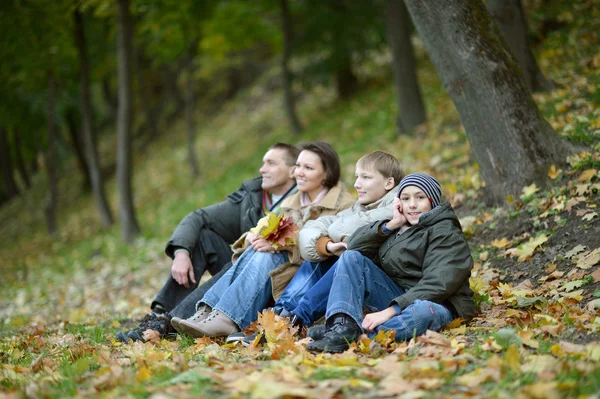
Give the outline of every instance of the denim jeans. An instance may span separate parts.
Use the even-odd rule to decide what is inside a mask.
[[[283,308],[297,315],[302,320],[305,325],[310,326],[312,323],[325,315],[327,300],[333,278],[333,271],[332,266],[338,258],[334,257],[318,263],[313,263],[304,261],[286,288],[284,292],[275,304],[275,308]]]
[[[392,300],[405,292],[381,269],[370,260],[357,251],[347,250],[342,255],[336,264],[333,281],[327,305],[326,317],[329,318],[337,313],[343,313],[354,319],[360,327],[363,317],[363,306],[371,312],[381,311],[389,307]],[[400,313],[379,326],[369,336],[375,336],[379,330],[396,330],[395,340],[400,342],[425,333],[428,329],[437,331],[452,321],[453,317],[449,309],[440,304],[425,300],[418,300],[404,309]]]
[[[244,329],[251,323],[257,319],[257,314],[265,308],[272,297],[270,276],[269,272],[288,260],[288,253],[284,251],[280,253],[260,252],[248,248],[232,266],[206,293],[200,301],[225,314],[238,325],[240,329]]]

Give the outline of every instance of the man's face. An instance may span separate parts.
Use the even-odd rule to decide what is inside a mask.
[[[294,171],[295,165],[289,166],[285,163],[286,151],[281,149],[270,149],[263,158],[263,164],[259,171],[262,176],[262,188],[272,194],[279,195],[283,195],[295,182],[293,173]]]
[[[367,205],[375,202],[384,197],[390,189],[394,188],[394,180],[392,177],[386,178],[378,171],[371,168],[364,168],[357,165],[355,174],[356,178],[354,186],[357,191],[359,204]]]

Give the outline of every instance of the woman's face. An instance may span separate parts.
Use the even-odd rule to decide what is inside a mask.
[[[312,201],[323,188],[323,183],[326,177],[326,173],[320,158],[317,154],[308,150],[303,150],[299,155],[297,160],[295,172],[294,173],[299,191],[307,193]]]

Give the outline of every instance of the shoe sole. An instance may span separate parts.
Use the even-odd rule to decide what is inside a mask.
[[[318,352],[337,353],[341,353],[347,350],[349,347],[348,345],[344,345],[326,346],[323,348],[311,346],[309,343],[306,348],[308,350],[312,352]]]
[[[179,324],[180,328],[181,328],[182,332],[195,338],[201,338],[205,336],[206,336],[206,334],[195,326],[194,325],[190,325],[186,320],[182,320]]]
[[[175,317],[173,317],[170,322],[171,326],[179,333],[183,333],[182,329],[180,324],[183,319]]]

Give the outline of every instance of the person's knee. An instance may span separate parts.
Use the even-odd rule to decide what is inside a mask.
[[[438,331],[450,321],[442,306],[430,301],[420,300],[416,300],[411,309],[412,316],[415,321],[426,330],[428,329]]]

